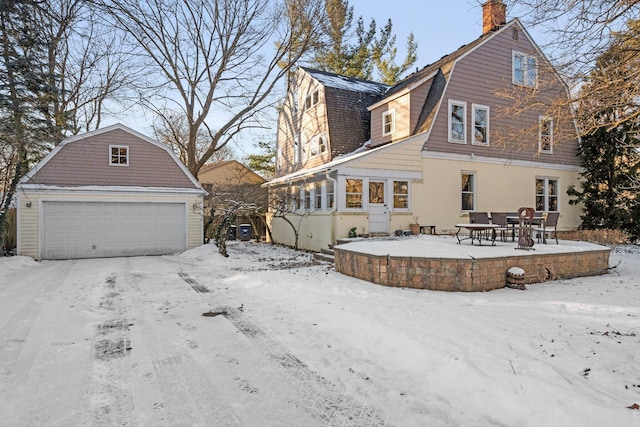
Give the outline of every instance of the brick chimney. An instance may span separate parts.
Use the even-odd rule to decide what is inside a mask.
[[[482,5],[483,11],[483,35],[497,29],[506,23],[506,5],[500,0],[488,0]]]

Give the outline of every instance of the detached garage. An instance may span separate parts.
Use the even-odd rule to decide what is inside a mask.
[[[21,180],[18,193],[18,253],[40,259],[57,259],[173,254],[200,245],[203,237],[202,197],[205,193],[199,183],[167,147],[120,124],[66,139]]]

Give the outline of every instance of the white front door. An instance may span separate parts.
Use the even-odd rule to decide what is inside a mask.
[[[368,205],[369,219],[369,233],[389,233],[389,211],[386,200],[386,188],[385,181],[377,181],[369,180],[369,201]]]

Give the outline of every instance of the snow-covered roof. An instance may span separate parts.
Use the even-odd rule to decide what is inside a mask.
[[[347,77],[318,70],[304,68],[305,71],[325,86],[348,91],[382,94],[389,88],[389,86],[381,83]]]

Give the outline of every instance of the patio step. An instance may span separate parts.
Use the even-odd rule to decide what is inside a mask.
[[[328,248],[322,248],[320,252],[315,252],[314,254],[314,258],[318,260],[330,262],[335,262],[335,255],[334,257],[335,252],[333,248],[335,246],[330,244]]]

